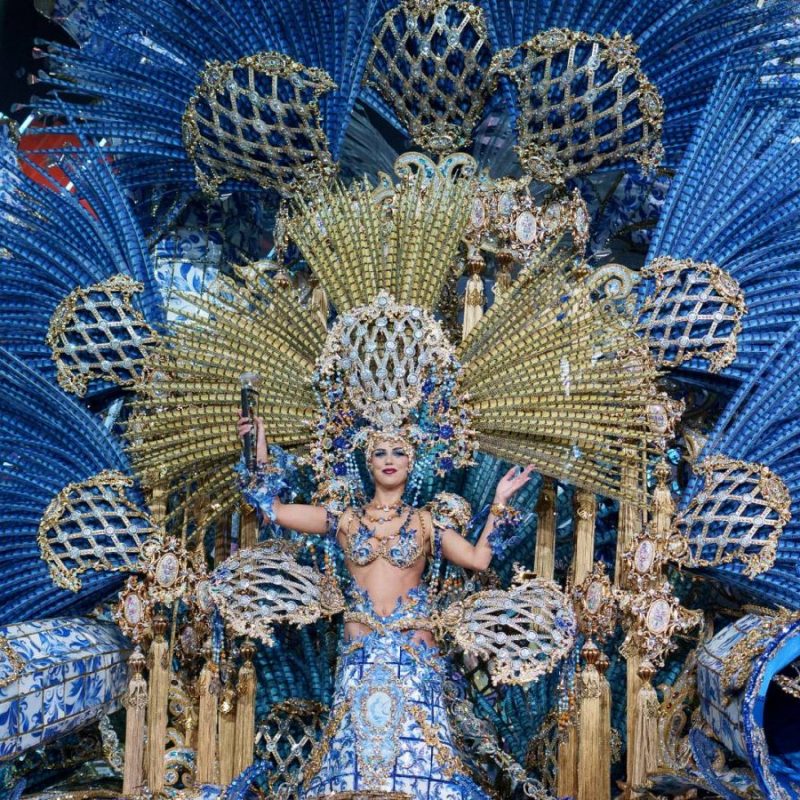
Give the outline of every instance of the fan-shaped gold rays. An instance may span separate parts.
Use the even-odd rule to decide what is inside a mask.
[[[568,278],[555,268],[542,278],[521,279],[501,301],[495,304],[462,344],[459,354],[462,364],[459,385],[468,394],[481,450],[506,459],[533,464],[542,473],[609,496],[621,496],[622,462],[641,455],[647,439],[646,409],[653,392],[654,373],[637,338],[614,313],[592,302],[581,278]]]
[[[398,303],[412,305],[431,310],[438,299],[452,266],[467,219],[475,187],[468,179],[431,178],[418,172],[406,176],[392,189],[373,190],[370,186],[357,185],[347,189],[339,183],[324,190],[311,201],[298,200],[295,214],[289,225],[289,232],[313,271],[326,290],[339,313],[371,303],[382,289],[388,291]]]
[[[291,448],[311,441],[310,425],[317,413],[310,379],[325,336],[324,328],[300,304],[294,292],[262,284],[255,291],[222,277],[208,295],[191,298],[195,310],[179,324],[175,336],[171,338],[164,372],[154,378],[149,397],[138,401],[129,432],[130,450],[135,466],[147,484],[161,483],[169,485],[191,481],[191,496],[203,495],[212,502],[213,516],[231,508],[237,497],[231,469],[239,457],[240,447],[235,430],[235,419],[240,403],[240,375],[250,370],[262,376],[258,407],[269,441]]]

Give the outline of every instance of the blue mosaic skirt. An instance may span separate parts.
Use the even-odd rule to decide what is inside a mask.
[[[410,632],[383,634],[374,633],[344,645],[340,654],[334,698],[323,739],[306,764],[303,798],[307,800],[340,792],[375,790],[409,795],[414,800],[489,800],[467,775],[454,747],[443,699],[444,663],[437,650],[413,641]]]

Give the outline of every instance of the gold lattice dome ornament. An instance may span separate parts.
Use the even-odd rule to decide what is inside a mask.
[[[328,74],[319,68],[305,66],[279,52],[262,51],[231,62],[208,62],[183,117],[183,135],[184,145],[194,166],[198,183],[208,193],[214,194],[220,185],[229,180],[253,182],[286,195],[305,190],[331,178],[337,172],[322,125],[318,98],[337,87]]]
[[[497,52],[493,60],[493,73],[508,77],[517,90],[519,107],[517,150],[524,170],[540,181],[561,184],[573,177],[625,159],[634,159],[647,168],[658,165],[662,154],[661,138],[664,110],[663,102],[656,88],[642,71],[636,45],[629,37],[616,34],[609,37],[566,29],[552,29],[538,33],[523,44]]]

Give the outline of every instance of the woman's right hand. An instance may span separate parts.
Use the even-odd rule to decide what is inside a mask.
[[[265,463],[268,459],[268,452],[262,418],[257,416],[252,418],[244,416],[239,409],[237,424],[237,433],[241,440],[248,433],[255,431],[256,443],[256,461],[260,463]]]

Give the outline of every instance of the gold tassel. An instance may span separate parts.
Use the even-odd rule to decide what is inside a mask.
[[[494,296],[495,302],[502,300],[503,296],[508,292],[512,285],[513,281],[511,273],[511,265],[513,261],[511,254],[506,251],[501,251],[497,256],[498,267],[494,287]]]
[[[223,662],[221,669],[221,676],[224,686],[219,705],[219,780],[221,785],[226,786],[232,781],[236,774],[235,769],[236,705],[236,693],[231,678],[232,669],[229,664]]]
[[[614,585],[620,588],[625,588],[627,584],[625,569],[624,555],[631,550],[635,539],[642,529],[642,512],[636,505],[627,500],[620,500],[618,520],[618,531],[614,575]],[[627,450],[622,465],[621,485],[623,496],[629,497],[634,496],[637,486],[638,470],[634,454]]]
[[[237,695],[238,699],[236,712],[235,749],[234,768],[237,775],[253,763],[253,753],[255,737],[255,704],[256,674],[252,659],[255,653],[255,647],[250,640],[245,640],[241,647],[241,651],[244,662],[239,672],[239,678],[237,686]]]
[[[598,800],[610,800],[611,795],[610,774],[612,759],[611,736],[611,690],[606,675],[610,663],[606,654],[601,650],[597,665],[600,676],[601,706],[601,729],[603,733],[603,750],[602,761],[604,769],[608,771],[608,781],[600,787],[600,791],[598,795]],[[605,770],[602,775],[606,776]]]
[[[603,764],[604,739],[608,734],[602,730],[601,678],[597,668],[597,662],[600,654],[598,648],[590,641],[583,648],[585,664],[580,676],[579,691],[579,716],[577,773],[578,777],[577,800],[599,800],[598,792],[604,780],[610,785],[609,765]]]
[[[658,768],[658,721],[659,703],[657,694],[651,682],[656,670],[650,662],[644,660],[639,669],[639,676],[642,682],[637,696],[634,722],[633,737],[630,747],[633,752],[632,767],[628,774],[628,785],[634,793],[648,786],[648,775]]]
[[[240,549],[248,549],[256,546],[258,539],[258,522],[255,510],[251,506],[243,505],[240,520],[240,528],[239,545]]]
[[[132,674],[129,682],[125,705],[126,711],[125,751],[123,781],[123,794],[132,796],[141,794],[145,784],[144,773],[144,755],[145,725],[147,701],[147,682],[142,674],[147,662],[138,645],[128,661]]]
[[[579,586],[592,571],[594,559],[594,541],[596,506],[596,498],[593,492],[577,489],[574,496],[575,516],[575,549],[573,563],[573,586]]]
[[[540,578],[550,580],[554,578],[555,554],[556,512],[556,493],[554,481],[550,478],[544,476],[535,510],[537,514],[537,524],[534,569],[535,574]]]
[[[164,762],[168,717],[168,704],[170,681],[170,666],[168,662],[168,643],[165,638],[168,622],[165,616],[157,616],[153,623],[155,633],[148,656],[150,675],[147,714],[148,727],[147,770],[148,787],[154,795],[164,788]]]
[[[651,508],[651,526],[660,544],[666,543],[671,533],[675,507],[671,491],[668,485],[668,480],[670,476],[670,469],[663,459],[655,466],[655,473],[657,484],[654,490]]]
[[[201,783],[215,783],[217,779],[217,729],[218,703],[220,688],[217,665],[208,657],[198,679],[199,696],[198,729],[196,755],[196,782]]]
[[[626,729],[628,744],[626,762],[626,769],[628,776],[632,775],[634,754],[634,750],[631,744],[633,740],[635,725],[636,707],[638,696],[642,683],[639,673],[639,668],[642,660],[640,653],[632,647],[625,649],[626,665]]]
[[[477,250],[472,249],[467,264],[469,275],[464,294],[464,310],[462,330],[462,340],[466,339],[475,326],[479,323],[484,314],[485,296],[481,274],[483,267],[483,258]]]
[[[309,282],[312,287],[312,290],[309,302],[309,308],[314,316],[320,320],[322,326],[327,330],[327,324],[330,308],[330,303],[327,294],[316,278],[312,277]]]
[[[559,724],[559,737],[557,757],[557,796],[562,797],[574,797],[577,790],[577,766],[578,734],[573,715],[571,711],[565,712]]]

